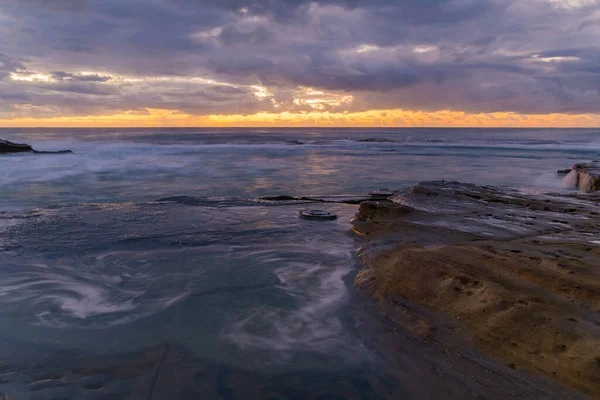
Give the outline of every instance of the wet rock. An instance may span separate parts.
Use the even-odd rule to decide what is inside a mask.
[[[38,154],[71,154],[74,153],[70,150],[49,151],[40,151],[34,150],[33,153]]]
[[[591,163],[587,163],[575,164],[564,179],[565,183],[578,189],[584,192],[591,192],[600,190],[600,162],[593,162]]]
[[[0,154],[17,153],[25,153],[48,154],[68,154],[73,152],[71,150],[51,151],[38,151],[33,149],[31,145],[27,144],[10,142],[10,141],[0,139]]]
[[[414,302],[453,318],[464,327],[465,341],[509,365],[517,365],[522,373],[541,375],[588,394],[600,393],[599,369],[591,368],[600,348],[600,292],[600,244],[593,239],[600,237],[600,226],[594,216],[600,211],[597,195],[566,194],[528,194],[505,188],[438,181],[421,183],[412,190],[391,199],[397,202],[364,202],[359,209],[353,230],[368,242],[360,252],[364,268],[356,277],[355,284],[360,293],[373,297],[390,318],[405,309],[405,302]],[[444,329],[436,319],[426,319],[420,324],[431,327],[428,332],[440,332]],[[435,341],[456,345],[458,337],[454,334],[435,337]]]
[[[364,221],[373,221],[401,217],[418,212],[415,208],[402,204],[392,203],[385,201],[367,201],[360,204],[359,210],[357,214],[357,219]]]
[[[7,153],[16,153],[29,152],[33,152],[31,145],[25,144],[15,143],[5,140],[0,139],[0,154]]]
[[[286,195],[282,195],[278,196],[273,196],[261,197],[260,200],[271,201],[290,201],[299,200],[301,199],[292,196]]]
[[[397,194],[397,191],[392,190],[383,188],[382,189],[376,190],[369,193],[369,196],[374,199],[379,199],[379,200],[383,199],[387,199]]]
[[[291,201],[304,202],[327,203],[355,204],[360,204],[371,199],[363,197],[345,196],[334,196],[312,197],[305,196],[297,197],[286,195],[280,195],[278,196],[272,196],[262,197],[258,199],[261,201],[280,201],[284,202]]]
[[[357,142],[374,143],[393,143],[394,141],[389,139],[383,138],[359,138],[361,139],[356,139]]]

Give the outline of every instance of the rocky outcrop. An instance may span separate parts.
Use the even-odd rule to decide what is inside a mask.
[[[446,344],[451,351],[461,352],[473,346],[516,369],[557,381],[570,388],[595,396],[600,392],[600,221],[600,197],[594,194],[544,195],[525,194],[514,190],[449,182],[427,182],[395,197],[397,204],[382,202],[366,202],[361,204],[352,230],[367,242],[360,252],[364,267],[355,280],[355,285],[360,292],[375,299],[388,318],[418,334]],[[454,322],[449,325],[437,316],[438,312],[450,316]]]
[[[65,154],[72,153],[72,150],[50,151],[38,151],[33,149],[31,145],[27,144],[18,143],[14,143],[9,141],[0,139],[0,154],[15,153],[25,153],[48,154]]]
[[[33,152],[31,145],[25,144],[14,143],[12,142],[0,139],[0,154],[7,153]]]
[[[570,172],[566,176],[564,179],[565,183],[579,189],[584,192],[592,192],[600,189],[600,162],[594,162],[588,163],[575,164]]]

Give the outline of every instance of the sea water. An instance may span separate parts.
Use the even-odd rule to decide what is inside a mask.
[[[361,196],[376,188],[407,188],[420,181],[444,179],[544,192],[569,190],[556,175],[556,170],[597,158],[600,148],[599,130],[413,129],[2,129],[0,138],[33,144],[37,150],[73,149],[74,154],[47,155],[21,154],[0,156],[0,363],[0,388],[20,398],[55,395],[93,398],[97,394],[146,399],[137,384],[124,384],[109,373],[102,374],[105,393],[87,390],[83,382],[96,374],[66,375],[34,392],[30,382],[50,369],[39,360],[53,359],[54,374],[83,367],[69,357],[85,357],[87,364],[116,363],[123,357],[134,359],[147,350],[169,346],[157,364],[180,372],[192,368],[182,361],[166,363],[174,349],[194,360],[196,368],[210,362],[231,385],[248,391],[260,377],[269,377],[261,387],[296,398],[324,389],[330,397],[392,398],[400,393],[431,398],[463,388],[464,382],[435,380],[427,361],[427,348],[414,353],[407,346],[404,363],[390,368],[369,340],[389,328],[355,295],[351,279],[359,267],[354,251],[361,243],[348,232],[357,206],[332,203],[318,205],[340,216],[337,221],[308,221],[297,218],[299,210],[316,206],[299,202],[273,202],[260,199],[265,196]],[[210,379],[172,381],[156,378],[148,383],[151,397],[160,388],[215,386]],[[290,384],[271,383],[284,372],[307,378]],[[241,371],[253,378],[238,382]],[[419,381],[438,383],[419,387]],[[365,335],[364,325],[373,330]],[[1,366],[18,365],[17,370]]]
[[[0,209],[20,208],[63,203],[145,201],[176,195],[211,196],[254,198],[274,194],[292,194],[313,195],[365,193],[375,188],[409,186],[421,181],[445,179],[535,189],[557,189],[556,170],[569,168],[572,164],[600,157],[600,134],[599,130],[535,129],[280,129],[160,129],[0,129],[0,137],[15,141],[29,142],[40,150],[72,149],[73,155],[13,155],[1,157]]]

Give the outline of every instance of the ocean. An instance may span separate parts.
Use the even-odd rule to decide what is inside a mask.
[[[278,129],[0,129],[0,138],[32,143],[40,150],[73,149],[74,155],[35,157],[28,155],[15,155],[2,158],[0,210],[15,209],[65,203],[151,201],[158,198],[178,195],[249,198],[279,194],[319,195],[364,193],[379,187],[406,187],[422,181],[440,179],[542,190],[559,188],[555,175],[556,169],[570,168],[573,163],[600,157],[600,131],[595,129]]]
[[[356,204],[265,201],[263,196],[305,196],[330,199],[360,197],[377,188],[405,189],[421,181],[444,180],[510,187],[532,192],[569,191],[555,171],[600,158],[600,129],[185,129],[155,128],[151,129],[0,129],[0,138],[32,144],[36,150],[73,150],[74,154],[19,154],[0,157],[0,389],[16,398],[160,398],[159,393],[170,393],[170,398],[245,398],[239,393],[253,393],[258,398],[428,398],[484,391],[482,385],[451,374],[468,366],[448,366],[436,345],[420,342],[408,332],[400,332],[354,292],[352,279],[360,267],[355,251],[362,243],[349,232]],[[339,214],[336,221],[310,221],[298,219],[298,210],[317,207]],[[398,347],[392,362],[382,349],[391,336]]]

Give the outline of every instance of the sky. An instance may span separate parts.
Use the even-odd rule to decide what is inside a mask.
[[[445,126],[600,127],[600,0],[134,0],[0,0],[0,127],[195,126]]]

